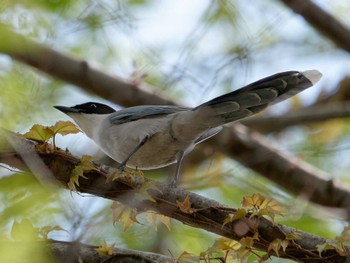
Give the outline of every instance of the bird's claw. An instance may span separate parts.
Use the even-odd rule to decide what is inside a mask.
[[[121,172],[124,172],[126,167],[126,165],[125,164],[121,164],[118,166],[118,170]]]

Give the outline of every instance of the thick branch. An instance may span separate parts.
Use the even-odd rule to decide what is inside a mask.
[[[230,156],[245,164],[252,169],[263,175],[267,178],[294,193],[299,195],[304,198],[318,204],[331,207],[343,208],[349,218],[350,198],[350,190],[349,186],[336,180],[332,180],[330,175],[312,166],[301,159],[289,156],[283,153],[273,146],[271,142],[257,132],[253,132],[243,125],[239,124],[234,124],[231,130],[226,129],[221,136],[209,141],[212,145],[218,147],[221,151]]]
[[[334,42],[338,46],[346,51],[350,52],[350,32],[349,28],[339,21],[333,16],[315,4],[310,0],[281,0],[284,4],[288,6],[295,12],[303,16],[314,28]]]
[[[93,93],[111,101],[127,107],[142,104],[173,104],[173,101],[167,98],[164,94],[156,93],[154,89],[145,84],[141,85],[137,85],[125,81],[120,78],[111,75],[90,65],[85,61],[76,59],[70,56],[65,55],[52,49],[47,46],[38,43],[12,31],[0,23],[0,52],[6,54],[23,63],[31,66],[49,75],[73,84],[78,86],[89,92]]]
[[[281,116],[262,116],[249,118],[241,121],[241,123],[260,132],[266,133],[271,132],[276,132],[294,125],[308,125],[312,123],[327,121],[327,120],[339,118],[346,118],[350,117],[350,102],[334,102],[329,104],[317,105],[313,106],[288,112],[288,113]]]
[[[225,206],[215,201],[187,191],[183,189],[173,189],[161,184],[157,185],[161,191],[151,190],[147,191],[155,201],[134,199],[134,195],[142,185],[144,181],[138,177],[135,178],[129,175],[117,178],[112,181],[107,181],[107,176],[114,172],[112,168],[95,163],[96,169],[84,172],[86,178],[80,178],[77,190],[83,193],[87,193],[122,202],[141,211],[152,210],[180,221],[190,226],[203,229],[225,237],[237,240],[247,236],[253,236],[257,231],[259,234],[259,239],[254,241],[254,247],[266,251],[270,243],[277,238],[284,239],[287,234],[293,231],[299,231],[301,238],[289,244],[285,252],[280,251],[280,257],[295,259],[305,262],[339,262],[345,262],[346,258],[341,256],[334,250],[327,250],[321,259],[316,249],[316,244],[322,244],[330,241],[325,239],[297,230],[281,225],[272,223],[264,218],[251,217],[246,217],[223,225],[224,220],[230,213],[234,213],[236,209]],[[12,135],[5,135],[11,141],[11,145],[23,144],[27,144],[25,152],[22,148],[21,154],[13,155],[17,159],[26,160],[25,155],[38,156],[46,165],[50,170],[54,176],[62,185],[66,187],[75,166],[79,164],[79,160],[66,152],[57,150],[41,152],[37,150],[34,143],[17,137]],[[185,212],[179,209],[176,201],[182,201],[189,195],[193,212]],[[0,162],[3,162],[1,156],[6,153],[0,153]],[[24,161],[23,164],[31,166]],[[16,167],[21,169],[24,167]]]

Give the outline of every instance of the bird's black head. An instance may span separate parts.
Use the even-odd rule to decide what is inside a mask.
[[[71,107],[59,106],[55,106],[55,108],[65,113],[73,112],[74,113],[96,114],[109,114],[115,112],[115,110],[107,105],[95,102],[86,102],[88,103],[81,104]]]
[[[115,112],[115,110],[107,105],[95,102],[88,102],[86,103],[77,105],[72,107],[74,109],[80,110],[79,111],[79,112],[89,114],[109,114]]]

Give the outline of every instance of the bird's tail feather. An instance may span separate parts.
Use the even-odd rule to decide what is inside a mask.
[[[261,111],[270,105],[275,104],[287,99],[312,86],[321,78],[322,74],[316,70],[309,70],[303,72],[293,71],[283,72],[264,78],[232,92],[213,99],[193,109],[196,113],[197,117],[203,118],[203,123],[207,124],[210,127],[215,127],[250,116]]]

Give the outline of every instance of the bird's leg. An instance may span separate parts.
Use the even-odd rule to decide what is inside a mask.
[[[170,185],[173,189],[174,188],[177,186],[177,181],[179,177],[181,166],[184,156],[184,152],[182,151],[177,153],[177,159],[176,170],[175,174],[173,178],[173,180]]]
[[[118,168],[120,171],[124,171],[125,168],[127,163],[132,157],[146,142],[149,138],[149,136],[147,136],[143,138],[140,143],[136,146],[125,160],[121,163],[120,164]]]

